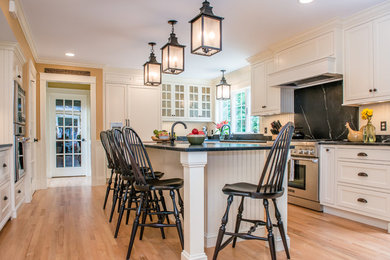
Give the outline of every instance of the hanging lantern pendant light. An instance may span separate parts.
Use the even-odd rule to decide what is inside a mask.
[[[227,83],[226,78],[225,80],[224,74],[226,70],[221,70],[222,74],[222,77],[220,82],[217,86],[216,84],[216,99],[219,100],[227,100],[231,98],[231,85]]]
[[[201,55],[207,56],[211,56],[221,51],[222,49],[222,21],[224,18],[216,16],[212,13],[212,8],[207,0],[205,0],[200,10],[200,14],[198,15],[190,21],[191,25],[191,53]]]
[[[172,27],[172,31],[168,40],[168,43],[161,48],[162,52],[162,69],[163,73],[170,74],[179,74],[184,71],[184,50],[185,46],[178,43],[178,40],[174,31],[174,25],[178,22],[174,20],[167,21]]]
[[[157,86],[161,84],[161,63],[158,63],[155,56],[153,46],[157,45],[155,44],[157,43],[151,42],[147,43],[151,46],[151,52],[149,57],[149,61],[148,61],[143,65],[144,67],[144,85],[151,86]]]

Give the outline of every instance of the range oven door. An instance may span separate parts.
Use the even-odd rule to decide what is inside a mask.
[[[289,163],[288,186],[288,194],[292,196],[298,197],[314,201],[319,201],[319,175],[318,158],[304,158],[292,157]]]
[[[24,156],[25,158],[24,151],[24,144],[26,139],[24,137],[20,136],[15,136],[15,182],[19,181],[24,175],[25,171]]]

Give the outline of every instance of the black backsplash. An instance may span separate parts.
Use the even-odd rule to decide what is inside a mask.
[[[305,138],[318,139],[324,139],[339,140],[347,138],[348,131],[346,130],[345,123],[349,122],[352,128],[356,130],[358,125],[359,113],[357,107],[342,106],[343,98],[343,85],[342,81],[339,81],[312,87],[294,90],[294,118],[296,130],[305,133]]]

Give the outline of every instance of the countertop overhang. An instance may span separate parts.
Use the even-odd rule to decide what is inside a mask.
[[[237,143],[223,142],[206,142],[201,145],[191,145],[188,143],[184,143],[176,142],[173,146],[169,143],[144,143],[144,146],[147,148],[167,150],[182,152],[201,152],[224,151],[236,151],[259,150],[270,150],[272,146],[268,144],[252,144],[254,143],[248,144]]]
[[[320,141],[319,144],[322,145],[347,145],[364,146],[390,146],[390,143],[388,142],[384,143],[380,142],[368,143],[358,142],[340,141]]]

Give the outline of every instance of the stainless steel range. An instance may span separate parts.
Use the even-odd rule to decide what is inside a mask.
[[[297,205],[312,209],[318,211],[323,211],[319,201],[319,153],[318,140],[292,140],[294,141],[290,144],[296,147],[291,152],[291,159],[289,163],[288,176],[288,202]]]

